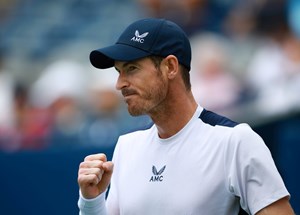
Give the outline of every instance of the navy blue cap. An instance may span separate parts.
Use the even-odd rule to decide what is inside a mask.
[[[180,63],[190,71],[191,53],[191,47],[187,36],[181,28],[176,24],[170,21],[162,19],[149,18],[136,21],[127,27],[114,45],[95,50],[90,53],[90,61],[94,67],[102,69],[113,67],[115,61],[132,61],[152,55],[164,57],[171,55],[175,55]]]

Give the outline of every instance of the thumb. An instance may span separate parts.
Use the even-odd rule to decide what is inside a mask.
[[[109,161],[104,163],[103,163],[102,167],[104,171],[104,173],[103,173],[101,181],[102,183],[99,183],[99,185],[101,184],[101,187],[105,189],[102,192],[108,187],[110,183],[114,165],[113,162]]]
[[[104,171],[107,172],[111,172],[112,173],[113,171],[113,167],[114,165],[112,161],[106,161],[108,162],[104,162],[102,166]]]

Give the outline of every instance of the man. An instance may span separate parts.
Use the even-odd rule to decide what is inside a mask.
[[[116,88],[121,91],[127,104],[129,113],[134,116],[145,114],[149,115],[155,124],[150,129],[134,132],[120,137],[116,146],[112,162],[107,160],[104,154],[88,155],[80,165],[78,175],[78,181],[80,188],[80,196],[78,204],[80,209],[80,214],[162,214],[201,214],[205,215],[224,214],[232,215],[238,213],[240,206],[250,214],[282,214],[286,215],[293,214],[289,201],[289,194],[275,166],[270,153],[263,141],[247,124],[239,124],[204,109],[197,104],[191,92],[189,75],[191,56],[191,48],[187,36],[177,25],[167,20],[155,19],[144,19],[133,23],[123,32],[115,45],[101,49],[93,51],[90,56],[91,63],[98,68],[106,68],[114,66],[119,73]],[[107,200],[105,200],[105,194],[111,182]]]

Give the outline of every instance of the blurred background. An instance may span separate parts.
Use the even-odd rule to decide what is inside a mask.
[[[191,75],[193,92],[198,102],[206,108],[231,118],[236,121],[249,123],[263,138],[270,149],[279,170],[291,195],[291,203],[296,213],[300,213],[300,175],[299,171],[300,133],[300,0],[124,0],[0,0],[0,160],[1,174],[0,181],[1,191],[0,202],[1,214],[78,214],[77,203],[78,196],[77,175],[78,165],[85,156],[91,153],[105,152],[111,158],[113,149],[119,135],[132,131],[149,127],[151,120],[146,116],[130,117],[120,95],[114,87],[118,75],[113,69],[97,70],[91,66],[88,57],[91,50],[114,43],[127,25],[138,19],[146,17],[161,17],[174,21],[184,29],[191,41],[193,54]]]

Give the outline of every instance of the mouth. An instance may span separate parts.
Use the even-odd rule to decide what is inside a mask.
[[[130,96],[138,94],[135,92],[137,91],[127,89],[123,89],[122,92],[123,97],[125,98]]]
[[[125,103],[129,104],[132,100],[134,96],[138,95],[136,94],[129,94],[125,96],[124,95],[124,99]]]
[[[137,92],[133,90],[127,89],[123,89],[122,92],[122,94],[126,102],[132,97],[138,94],[137,93]]]

